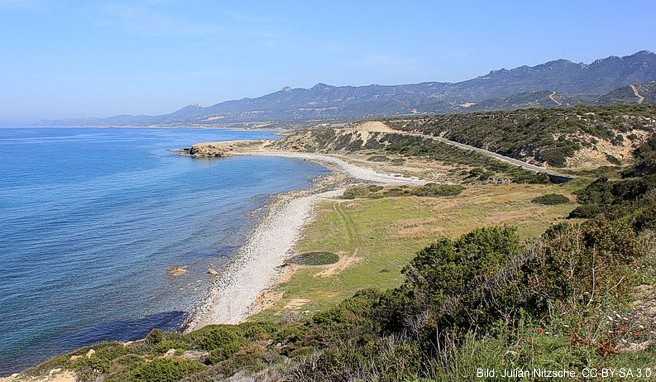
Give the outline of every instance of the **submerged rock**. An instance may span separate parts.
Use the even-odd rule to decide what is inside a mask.
[[[184,275],[188,270],[186,266],[173,266],[168,269],[168,272],[169,276],[176,277]]]

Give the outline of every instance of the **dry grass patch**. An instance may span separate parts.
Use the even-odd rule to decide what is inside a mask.
[[[281,299],[257,315],[256,319],[279,320],[289,309],[285,308],[291,301],[299,299],[308,300],[303,306],[303,312],[311,313],[330,307],[361,289],[368,288],[388,289],[398,286],[402,279],[400,270],[417,252],[440,236],[455,237],[479,227],[504,223],[516,225],[521,236],[525,238],[537,236],[554,222],[565,217],[577,205],[569,204],[548,206],[532,203],[531,199],[549,193],[559,193],[572,198],[571,188],[567,186],[549,185],[526,185],[511,184],[470,186],[458,196],[445,198],[425,198],[410,196],[375,199],[360,199],[356,201],[326,200],[318,206],[318,216],[306,229],[296,248],[296,253],[319,251],[329,251],[340,255],[340,261],[332,265],[297,267],[290,279],[274,289],[283,294]]]

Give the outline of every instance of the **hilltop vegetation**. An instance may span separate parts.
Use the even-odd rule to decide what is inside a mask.
[[[627,161],[633,149],[644,141],[644,137],[656,132],[656,106],[646,105],[594,107],[585,106],[563,109],[532,109],[503,112],[487,112],[462,114],[439,115],[420,118],[386,120],[387,124],[397,129],[444,137],[451,140],[482,148],[521,160],[559,167],[566,167],[570,159],[581,149],[594,147],[605,142],[607,151],[617,147],[618,155],[624,155],[623,161]]]
[[[275,145],[284,149],[310,152],[343,153],[374,152],[386,154],[391,154],[405,158],[415,157],[438,162],[461,169],[461,178],[467,182],[484,182],[501,183],[505,182],[526,183],[548,183],[550,178],[546,175],[529,171],[470,150],[465,150],[439,141],[424,137],[400,134],[392,132],[361,132],[350,129],[314,128],[291,134]],[[386,156],[378,154],[369,157],[380,163]]]

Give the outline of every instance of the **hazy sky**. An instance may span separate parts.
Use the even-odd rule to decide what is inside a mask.
[[[209,105],[228,99],[259,96],[287,86],[308,88],[318,82],[336,85],[393,84],[429,81],[460,81],[495,69],[537,64],[559,57],[584,62],[611,55],[627,55],[643,49],[656,50],[656,1],[634,1],[408,1],[214,1],[136,0],[130,1],[0,0],[0,120],[100,116],[128,113],[166,113],[191,103]]]

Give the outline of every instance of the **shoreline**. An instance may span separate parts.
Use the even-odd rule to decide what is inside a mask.
[[[313,161],[331,170],[331,175],[317,178],[311,188],[274,195],[261,219],[257,224],[246,242],[221,272],[197,307],[190,313],[190,317],[181,330],[185,332],[190,332],[211,324],[237,324],[244,321],[263,308],[262,297],[278,284],[285,272],[283,267],[285,260],[292,256],[295,245],[300,238],[306,225],[315,217],[314,208],[321,199],[335,198],[343,193],[345,183],[355,180],[381,184],[425,184],[423,180],[378,172],[368,168],[357,166],[337,157],[322,154],[282,151],[246,151],[230,152],[230,156],[274,156]]]
[[[276,195],[266,208],[267,210],[241,249],[221,272],[197,309],[190,313],[190,319],[182,330],[186,332],[190,332],[211,324],[239,324],[258,311],[258,299],[268,290],[277,284],[277,281],[284,272],[283,264],[290,255],[306,224],[315,217],[313,211],[316,204],[320,199],[340,196],[343,190],[339,188],[327,191],[319,190],[315,187],[309,190],[293,191]]]

